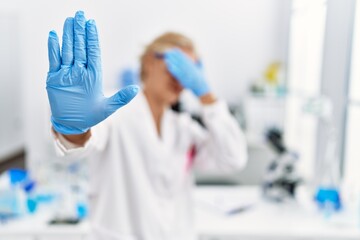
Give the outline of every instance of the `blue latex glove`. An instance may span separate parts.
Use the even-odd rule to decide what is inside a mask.
[[[52,113],[51,120],[53,126],[56,131],[63,134],[80,134],[86,132],[93,126],[104,120],[119,108],[125,105],[133,99],[139,90],[137,86],[132,85],[121,90],[109,98],[104,97],[102,89],[102,75],[100,51],[97,29],[94,20],[86,21],[83,11],[78,11],[74,18],[67,18],[64,24],[62,47],[62,52],[60,55],[60,48],[57,34],[53,31],[49,32],[48,44],[49,62],[50,68],[47,77],[46,87]]]
[[[168,71],[178,80],[183,87],[189,89],[196,95],[200,97],[210,92],[209,87],[205,79],[202,69],[201,64],[195,62],[179,49],[173,49],[166,51],[163,55]]]

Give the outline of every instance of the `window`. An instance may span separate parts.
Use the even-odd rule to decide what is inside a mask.
[[[324,40],[327,6],[326,1],[322,0],[293,0],[290,30],[289,49],[288,84],[289,94],[286,105],[285,140],[290,149],[295,151],[300,155],[299,170],[306,179],[311,179],[314,173],[316,150],[317,120],[315,117],[303,112],[303,106],[308,97],[312,97],[320,95],[321,80]]]
[[[344,171],[345,175],[345,181],[352,186],[354,185],[360,187],[360,176],[359,172],[360,168],[360,152],[359,148],[360,136],[360,105],[355,105],[351,104],[348,111],[347,133],[346,136],[345,159],[345,167]]]
[[[360,166],[360,150],[359,146],[360,140],[360,1],[357,0],[356,5],[356,9],[354,27],[353,41],[351,63],[350,81],[349,88],[349,96],[347,110],[347,116],[345,146],[345,154],[344,171],[345,181],[352,186],[360,187],[360,176],[359,172]]]
[[[326,1],[322,0],[295,0],[293,3],[290,29],[289,68],[289,85],[290,90],[302,94],[311,95],[315,95],[319,94],[321,82],[322,59],[326,16]]]
[[[360,102],[360,1],[358,0],[356,3],[356,9],[354,27],[353,44],[352,55],[351,68],[350,87],[349,91],[350,95],[350,102],[359,104]]]

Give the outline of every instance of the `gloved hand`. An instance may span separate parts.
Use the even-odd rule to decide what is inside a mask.
[[[173,49],[166,51],[163,55],[168,71],[180,82],[183,87],[191,90],[195,95],[199,97],[204,95],[210,92],[209,87],[205,79],[202,69],[201,64],[197,63],[193,61],[179,49]]]
[[[80,134],[86,132],[90,128],[107,118],[119,108],[125,105],[133,99],[139,90],[138,86],[132,85],[121,90],[109,98],[104,97],[102,89],[102,75],[100,51],[97,29],[94,20],[86,21],[83,11],[78,11],[74,18],[67,18],[64,24],[62,48],[61,55],[58,37],[55,31],[51,31],[48,38],[49,70],[47,77],[46,87],[52,113],[51,120],[53,126],[56,131],[63,134]]]

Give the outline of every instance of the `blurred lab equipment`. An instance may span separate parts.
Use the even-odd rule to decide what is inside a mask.
[[[269,63],[261,77],[253,81],[250,86],[250,91],[253,95],[260,96],[285,96],[286,92],[285,82],[284,77],[284,71],[282,63],[279,61],[274,61]]]
[[[281,202],[294,197],[296,188],[302,181],[300,177],[296,167],[298,159],[299,159],[296,153],[289,151],[283,142],[283,135],[281,131],[275,128],[271,129],[267,132],[267,140],[271,147],[276,152],[278,156],[271,162],[264,177],[263,189],[263,193],[266,198],[274,201]]]
[[[88,194],[86,169],[86,165],[81,160],[70,164],[49,164],[47,171],[51,174],[51,178],[46,180],[42,179],[39,181],[33,179],[27,171],[19,169],[11,169],[5,172],[0,175],[0,222],[6,222],[13,219],[22,219],[31,215],[35,215],[45,210],[53,223],[78,221],[87,217],[88,211],[87,198]]]
[[[53,217],[51,221],[53,224],[77,222],[87,217],[88,213],[88,166],[83,158],[78,160],[67,163],[56,161],[50,166],[53,177],[49,187],[52,189],[56,189],[56,198],[54,202]]]
[[[4,221],[8,219],[16,217],[20,217],[28,213],[33,213],[36,209],[37,205],[37,201],[33,197],[32,193],[35,187],[35,183],[30,177],[27,171],[19,169],[10,169],[0,175],[0,220]]]
[[[249,239],[266,240],[270,239],[305,240],[346,240],[358,240],[360,237],[360,231],[358,226],[350,225],[340,225],[334,222],[326,221],[315,211],[310,210],[300,204],[294,202],[290,202],[283,204],[272,204],[266,201],[261,198],[261,191],[258,186],[206,186],[195,188],[194,195],[196,200],[195,219],[195,229],[199,234],[198,239],[206,240],[215,239]],[[57,226],[49,225],[45,216],[34,215],[30,218],[26,218],[18,221],[12,221],[5,225],[0,225],[0,239],[64,239],[79,240],[88,239],[90,232],[90,226],[88,222],[84,221],[78,224],[73,224],[65,226],[58,224]],[[221,210],[227,208],[227,206],[244,206],[243,208],[248,210],[238,214],[225,214]],[[252,207],[246,208],[250,203]],[[221,209],[218,208],[220,202]]]
[[[279,62],[274,62],[270,63],[265,71],[264,75],[265,79],[268,83],[268,84],[275,85],[279,84],[280,79],[281,63]]]
[[[284,125],[285,111],[285,97],[286,93],[283,64],[279,61],[274,61],[269,63],[260,77],[252,81],[249,90],[249,95],[244,99],[245,121],[247,137],[249,142],[254,145],[264,145],[267,143],[266,134],[271,128],[283,129]]]
[[[320,97],[309,98],[303,106],[303,111],[316,117],[325,130],[326,135],[324,141],[325,150],[318,160],[317,172],[315,181],[316,187],[315,199],[319,207],[323,210],[326,217],[328,217],[335,211],[340,210],[342,206],[339,187],[340,185],[340,157],[338,151],[338,136],[333,119],[333,107],[330,99],[325,96],[318,96]]]
[[[269,129],[275,128],[279,129],[283,129],[284,125],[285,105],[285,97],[268,96],[264,96],[248,95],[244,100],[244,106],[245,124],[247,139],[249,144],[256,145],[264,145],[267,143],[266,134]]]
[[[317,209],[309,208],[296,201],[288,201],[281,204],[274,204],[262,198],[262,192],[259,186],[208,186],[204,187],[198,187],[195,193],[198,207],[196,212],[197,230],[200,234],[200,239],[228,239],[285,240],[330,240],[352,240],[359,239],[360,235],[360,230],[357,226],[345,224],[341,225],[334,222],[327,221],[318,213]],[[218,214],[218,211],[214,211],[216,206],[209,206],[209,203],[220,203],[221,206],[235,206],[234,201],[237,201],[238,206],[250,204],[254,206],[241,213],[233,215]]]
[[[86,21],[83,11],[78,11],[74,18],[68,18],[64,25],[64,38],[61,56],[58,37],[55,31],[50,31],[48,40],[49,60],[50,65],[49,72],[47,77],[46,86],[52,114],[51,119],[52,125],[57,132],[64,134],[79,134],[87,132],[89,128],[104,120],[119,108],[125,105],[134,98],[139,89],[137,86],[129,86],[119,91],[111,97],[107,98],[103,95],[102,88],[102,75],[100,55],[100,50],[96,26],[93,20]],[[73,36],[84,36],[79,38]]]

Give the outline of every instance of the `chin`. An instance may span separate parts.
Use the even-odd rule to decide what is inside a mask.
[[[169,100],[167,101],[169,105],[172,105],[178,102],[180,97],[180,94],[171,94],[167,99]]]

